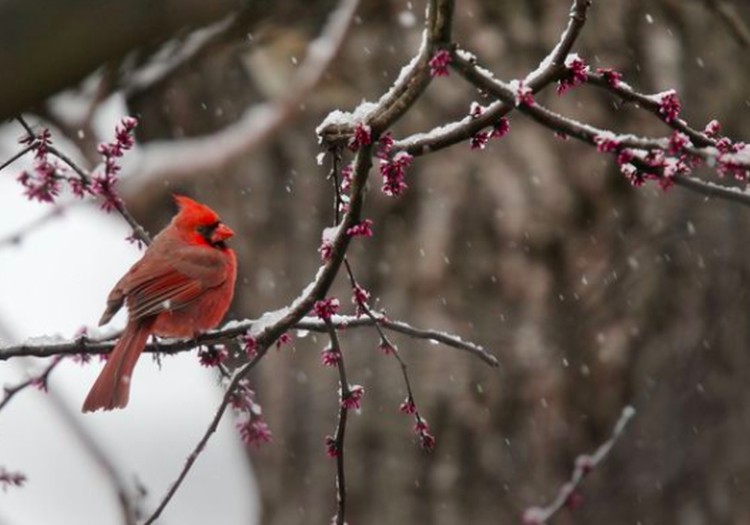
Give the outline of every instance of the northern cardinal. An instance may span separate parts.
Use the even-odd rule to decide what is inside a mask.
[[[127,406],[133,369],[150,335],[191,338],[217,325],[226,313],[233,296],[236,277],[236,255],[224,242],[234,235],[233,231],[221,222],[217,214],[210,208],[184,196],[174,195],[175,200],[180,209],[169,225],[157,235],[140,260],[134,264],[115,286],[108,296],[106,309],[99,322],[100,326],[107,323],[126,302],[129,318],[125,329],[83,404],[82,412],[120,408]]]

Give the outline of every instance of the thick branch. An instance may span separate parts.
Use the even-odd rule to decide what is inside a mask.
[[[185,27],[210,23],[242,7],[240,0],[117,0],[106,2],[93,2],[89,0],[69,0],[65,2],[54,0],[6,0],[0,3],[0,61],[9,80],[0,83],[0,120],[5,120],[81,79],[108,61],[119,59],[133,49],[162,40]]]

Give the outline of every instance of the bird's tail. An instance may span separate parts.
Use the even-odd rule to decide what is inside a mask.
[[[145,346],[147,339],[151,332],[153,322],[134,321],[128,323],[123,333],[87,396],[82,408],[82,412],[89,412],[101,409],[106,410],[125,407],[128,403],[131,378],[136,363]]]

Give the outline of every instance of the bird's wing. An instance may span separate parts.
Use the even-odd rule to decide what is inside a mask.
[[[204,289],[200,281],[192,278],[172,268],[167,268],[165,272],[149,275],[139,276],[133,287],[127,290],[128,307],[130,319],[139,319],[156,315],[162,312],[177,310],[184,307],[197,298],[203,293]]]

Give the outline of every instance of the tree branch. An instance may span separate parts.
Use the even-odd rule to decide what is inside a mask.
[[[560,488],[557,496],[550,505],[543,507],[530,507],[524,513],[522,522],[526,525],[541,525],[545,523],[564,507],[572,504],[572,499],[575,495],[578,488],[588,474],[596,468],[607,458],[614,446],[620,438],[630,420],[635,416],[636,412],[632,406],[626,406],[622,411],[619,419],[615,425],[610,438],[600,446],[593,454],[580,456],[576,459],[575,466],[569,481]]]

